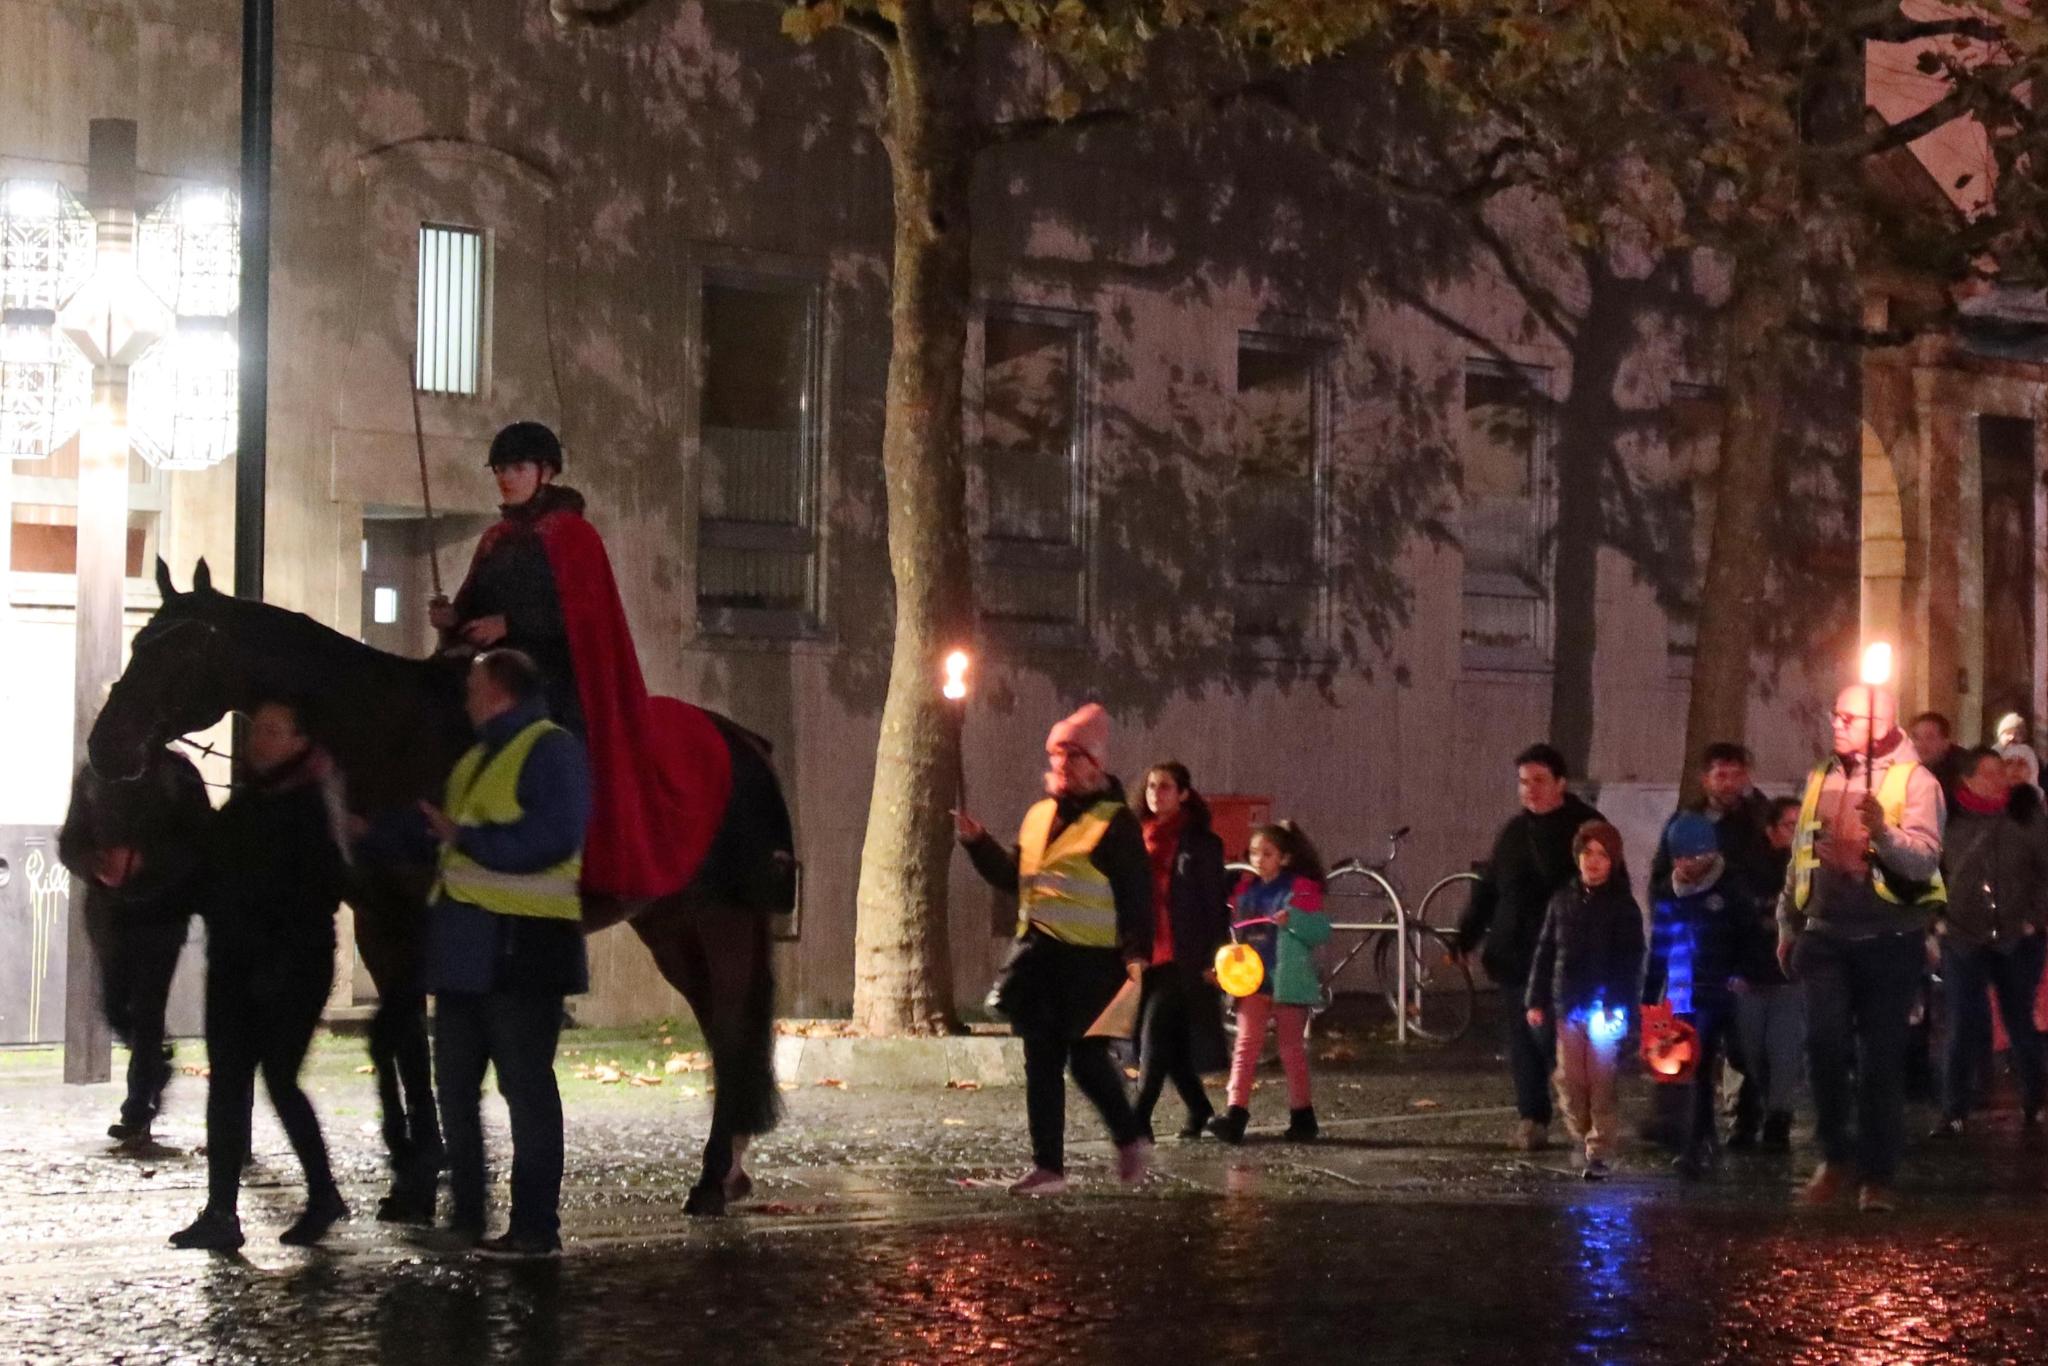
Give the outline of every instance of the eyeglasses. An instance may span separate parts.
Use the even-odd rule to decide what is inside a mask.
[[[1849,725],[1868,719],[1864,714],[1834,710],[1832,714],[1832,719],[1836,724]]]

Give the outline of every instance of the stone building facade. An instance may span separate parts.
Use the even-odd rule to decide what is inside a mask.
[[[867,122],[871,55],[855,42],[791,46],[767,12],[677,2],[606,33],[561,31],[538,1],[282,0],[278,16],[267,595],[387,649],[422,651],[430,556],[453,582],[494,509],[483,450],[503,422],[534,417],[555,426],[611,553],[650,685],[727,713],[774,742],[804,861],[802,917],[781,964],[785,1010],[831,1014],[851,999],[854,889],[887,655],[889,599],[879,452],[887,350],[890,201],[887,161]],[[986,153],[975,184],[979,241],[966,387],[983,626],[966,761],[976,812],[1003,827],[1034,797],[1046,726],[1089,695],[1113,709],[1117,770],[1177,756],[1207,791],[1264,795],[1336,855],[1377,853],[1390,826],[1414,826],[1401,866],[1418,880],[1467,866],[1514,803],[1510,756],[1549,729],[1555,615],[1546,580],[1561,496],[1554,410],[1583,354],[1545,334],[1496,272],[1452,269],[1244,129],[1171,138],[1148,131],[1067,133]],[[238,7],[226,0],[0,0],[0,179],[81,183],[89,119],[135,119],[147,190],[235,183]],[[0,734],[0,823],[54,822],[69,763],[69,648],[60,532],[63,497],[61,455],[11,469],[12,571],[0,615],[9,717],[46,719]],[[1620,548],[1602,546],[1587,614],[1596,622],[1590,777],[1609,785],[1669,781],[1680,769],[1690,633]],[[223,583],[230,572],[232,466],[137,478],[138,561],[161,550],[182,581],[203,553]],[[1690,370],[1671,329],[1645,323],[1603,384],[1638,413],[1710,408],[1713,376]],[[1788,782],[1820,737],[1818,692],[1795,660],[1751,720],[1763,776]],[[630,935],[597,940],[586,1020],[642,1019],[679,1008]],[[962,1001],[975,999],[1002,951],[987,896],[962,862],[955,876],[953,953]],[[1674,497],[1710,426],[1673,421],[1627,446],[1629,469]],[[439,524],[423,521],[408,388],[417,382]],[[130,627],[147,618],[155,590],[133,580]]]

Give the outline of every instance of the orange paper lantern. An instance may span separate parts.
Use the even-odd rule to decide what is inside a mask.
[[[1699,1058],[1699,1042],[1696,1030],[1687,1022],[1677,1018],[1667,1001],[1643,1008],[1641,1016],[1641,1056],[1654,1081],[1675,1084],[1689,1081],[1696,1071]]]

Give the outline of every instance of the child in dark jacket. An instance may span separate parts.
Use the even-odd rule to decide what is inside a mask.
[[[1615,1082],[1617,1050],[1627,1031],[1628,1005],[1637,998],[1644,954],[1643,921],[1624,872],[1622,836],[1606,821],[1589,821],[1576,832],[1571,846],[1580,876],[1552,897],[1538,940],[1526,996],[1529,1026],[1539,1030],[1554,1019],[1557,1037],[1557,1066],[1553,1081],[1569,1131],[1584,1147],[1586,1179],[1596,1180],[1608,1175],[1608,1160],[1618,1125]]]
[[[1645,1005],[1667,1000],[1675,1015],[1691,1023],[1698,1036],[1698,1055],[1686,1138],[1674,1166],[1682,1176],[1697,1178],[1711,1166],[1719,1150],[1716,1114],[1718,1064],[1726,1057],[1736,1026],[1736,1006],[1757,913],[1749,881],[1730,875],[1711,821],[1697,812],[1681,812],[1667,827],[1664,841],[1672,856],[1671,894],[1655,902],[1652,920],[1652,944],[1643,995]]]

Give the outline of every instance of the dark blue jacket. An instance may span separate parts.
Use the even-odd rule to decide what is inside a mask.
[[[582,930],[579,922],[499,915],[443,896],[430,908],[423,987],[433,993],[533,992],[568,995],[588,991],[588,970]],[[566,730],[543,735],[522,766],[516,789],[523,815],[515,823],[463,828],[457,843],[462,852],[489,869],[509,873],[535,872],[559,863],[580,849],[591,812],[591,785],[582,743]],[[488,759],[526,727],[547,714],[538,700],[486,723],[478,732]]]

